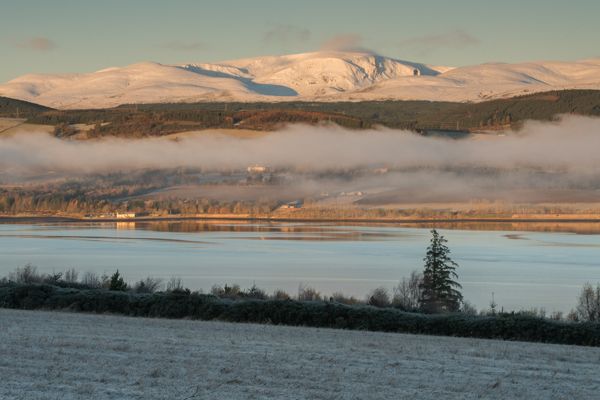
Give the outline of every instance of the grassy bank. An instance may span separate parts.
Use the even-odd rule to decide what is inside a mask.
[[[491,316],[477,316],[461,314],[448,314],[430,315],[405,312],[390,308],[378,308],[362,305],[347,305],[325,301],[271,300],[248,299],[234,300],[180,290],[148,294],[94,289],[63,288],[45,284],[19,284],[10,283],[0,286],[0,306],[5,308],[24,309],[67,310],[78,312],[111,313],[132,316],[168,318],[183,318],[276,324],[280,325],[303,326],[392,332],[482,338],[593,346],[600,346],[600,323],[578,323],[555,321],[530,316],[507,314]]]
[[[80,214],[23,213],[16,215],[4,214],[0,213],[0,223],[36,223],[59,222],[150,222],[173,221],[217,221],[280,222],[333,223],[490,223],[525,223],[548,222],[581,223],[595,223],[600,222],[600,213],[562,214],[551,213],[541,214],[508,215],[504,214],[492,215],[453,215],[449,212],[440,211],[438,215],[422,215],[428,212],[434,214],[434,211],[405,215],[401,215],[400,211],[394,215],[392,210],[389,215],[377,216],[376,210],[361,210],[344,214],[332,211],[329,215],[325,213],[317,214],[292,212],[273,214],[192,214],[170,215],[155,215],[130,218],[120,218],[110,217],[104,218],[88,217]]]

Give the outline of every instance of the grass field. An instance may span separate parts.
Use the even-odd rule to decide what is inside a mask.
[[[471,339],[230,323],[137,318],[97,315],[0,309],[0,399],[408,399],[596,399],[600,388],[600,376],[596,372],[600,359],[600,349],[582,347]]]

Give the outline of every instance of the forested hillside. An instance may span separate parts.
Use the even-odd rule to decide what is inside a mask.
[[[0,96],[0,117],[27,118],[31,118],[43,112],[49,111],[52,109],[47,107],[25,101],[4,97]]]
[[[213,128],[264,130],[274,130],[291,123],[303,123],[308,124],[331,123],[354,129],[364,129],[378,126],[419,131],[436,130],[464,131],[518,128],[525,120],[551,120],[561,114],[573,114],[591,116],[600,116],[600,90],[567,90],[534,94],[526,96],[476,103],[462,103],[415,101],[331,102],[233,103],[169,103],[134,105],[126,105],[110,109],[86,110],[53,110],[34,104],[0,97],[0,117],[26,117],[30,123],[55,126],[55,136],[62,137],[94,138],[106,136],[135,137],[161,136],[181,132]]]

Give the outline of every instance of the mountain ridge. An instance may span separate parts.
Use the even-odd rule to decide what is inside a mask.
[[[573,62],[557,61],[540,61],[514,64],[502,63],[490,63],[456,68],[430,65],[386,57],[369,53],[323,51],[318,52],[276,56],[258,57],[212,63],[164,64],[153,62],[141,62],[122,67],[109,67],[90,73],[68,74],[27,74],[0,85],[0,95],[62,109],[87,108],[107,108],[130,103],[242,101],[240,102],[321,101],[425,100],[436,101],[475,102],[552,90],[577,89],[600,89],[600,57]]]

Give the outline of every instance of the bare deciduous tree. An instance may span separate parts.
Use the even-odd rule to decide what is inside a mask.
[[[183,290],[183,286],[181,278],[175,277],[171,277],[167,283],[166,290],[167,292],[171,292],[181,290]]]
[[[423,275],[414,269],[408,278],[404,277],[400,283],[393,290],[393,298],[392,302],[393,306],[406,311],[416,311],[419,307],[419,300],[421,296],[421,290],[423,279]]]
[[[356,298],[352,296],[346,296],[341,292],[334,292],[331,296],[331,300],[337,303],[345,304],[348,305],[352,305],[359,304],[362,302]]]
[[[586,282],[580,294],[577,307],[577,313],[580,319],[584,321],[600,321],[600,284],[597,284],[596,289],[590,284]]]
[[[98,276],[97,274],[93,272],[88,271],[83,274],[81,281],[82,284],[88,287],[93,288],[98,288],[102,287],[102,280]]]
[[[69,283],[74,283],[78,282],[78,272],[73,268],[66,270],[63,276],[63,281]]]
[[[288,293],[281,289],[276,289],[273,294],[272,297],[272,299],[279,300],[290,300],[290,297]]]
[[[320,292],[319,292],[315,289],[309,286],[306,286],[302,284],[300,284],[298,290],[298,300],[301,301],[314,301],[321,300],[322,298]]]
[[[9,274],[9,280],[14,282],[26,284],[37,283],[41,283],[44,277],[37,272],[37,267],[30,264],[26,264],[25,266],[16,268],[15,271]]]
[[[461,307],[461,312],[468,315],[477,315],[477,311],[476,307],[469,302],[467,301],[463,301]]]

